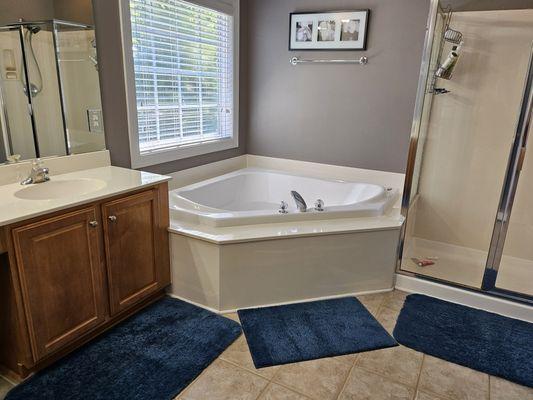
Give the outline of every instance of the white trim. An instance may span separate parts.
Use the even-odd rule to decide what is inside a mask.
[[[233,125],[233,138],[216,140],[212,142],[178,146],[156,152],[141,154],[138,139],[137,116],[134,72],[132,46],[129,0],[119,0],[120,22],[122,44],[124,76],[128,119],[128,132],[131,163],[131,168],[140,168],[164,163],[182,159],[239,147],[239,70],[240,50],[239,46],[240,30],[240,0],[230,0],[234,3],[233,11],[233,52],[234,56],[233,65],[233,78],[234,86],[233,99],[234,105],[233,114],[234,118]],[[221,2],[221,6],[227,7],[227,3]]]
[[[372,294],[387,293],[393,291],[394,287],[393,288],[385,289],[365,291],[335,295],[310,298],[299,300],[275,303],[268,304],[250,307],[245,307],[237,309],[217,310],[211,307],[195,302],[174,294],[167,292],[168,296],[175,298],[220,315],[236,313],[238,310],[242,310],[262,308],[294,304],[305,303],[316,301],[327,300],[360,296]]]
[[[324,296],[299,300],[275,303],[268,304],[256,306],[239,308],[242,310],[254,309],[271,307],[312,302],[317,301],[337,299],[343,298],[360,296],[372,294],[386,293],[390,292],[394,290],[394,288],[388,288],[390,289],[385,289],[365,291],[356,292],[352,293],[348,293],[336,295]],[[223,314],[229,313],[233,313],[238,311],[238,309],[232,309],[228,310],[219,311]]]
[[[472,291],[465,290],[413,277],[400,274],[396,274],[396,289],[412,293],[419,293],[451,302],[487,311],[509,317],[522,320],[533,323],[533,307],[523,304],[499,298],[486,295]]]
[[[226,159],[215,162],[198,166],[172,173],[166,174],[173,178],[169,185],[169,190],[173,190],[205,180],[209,179],[247,167],[247,162],[246,155],[243,155]]]
[[[278,170],[295,173],[317,178],[334,179],[360,182],[365,183],[379,184],[386,187],[391,187],[399,189],[401,194],[404,183],[405,174],[385,171],[359,168],[305,161],[246,154],[247,167],[253,167]],[[398,201],[398,207],[401,202]]]
[[[168,291],[166,292],[167,296],[174,298],[193,305],[203,309],[207,310],[216,314],[229,313],[229,312],[220,311],[208,306],[195,302],[180,296],[174,294]]]
[[[402,173],[365,169],[297,160],[262,156],[246,154],[170,173],[174,180],[170,189],[175,189],[241,169],[251,167],[283,171],[318,178],[344,180],[378,184],[399,189],[403,188],[405,175]]]

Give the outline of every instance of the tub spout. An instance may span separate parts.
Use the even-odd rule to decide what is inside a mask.
[[[299,211],[300,212],[306,212],[307,210],[307,206],[305,201],[301,195],[297,192],[295,191],[291,191],[291,194],[294,200]]]

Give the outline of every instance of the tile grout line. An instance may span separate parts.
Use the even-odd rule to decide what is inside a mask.
[[[267,384],[265,386],[260,392],[256,398],[256,400],[259,400],[261,397],[266,391],[271,384],[272,383],[271,381],[267,381]]]
[[[410,388],[415,388],[416,390],[416,385],[410,385],[391,377],[381,373],[369,369],[358,365],[353,366],[357,368],[371,374],[376,375],[391,382]]]
[[[426,357],[425,353],[422,353],[422,358],[420,368],[418,374],[417,381],[415,387],[415,395],[414,399],[418,398],[417,397],[420,382],[425,359]]]
[[[286,364],[280,366],[276,372],[275,372],[270,381],[270,384],[272,384],[280,386],[286,389],[296,393],[301,396],[305,398],[310,400],[314,400],[313,398],[306,394],[300,392],[299,389],[294,388],[281,382],[279,382],[274,380],[277,376],[285,365],[290,365],[291,364]]]
[[[204,373],[218,358],[217,358],[203,370],[201,372],[196,378],[192,381],[175,397],[174,396],[174,400],[180,400],[182,397],[189,389]]]
[[[280,386],[297,394],[305,398],[305,399],[314,400],[316,400],[315,399],[306,394],[300,392],[299,390],[280,382],[271,381],[270,383],[276,385]]]
[[[225,358],[220,358],[220,360],[231,365],[240,369],[246,372],[252,373],[253,374],[271,383],[271,379],[265,376],[260,374],[255,370],[250,369]]]
[[[337,400],[338,400],[344,391],[351,376],[352,372],[355,367],[356,364],[360,357],[359,358],[359,353],[354,360],[342,385],[341,386],[340,390],[335,398]]]

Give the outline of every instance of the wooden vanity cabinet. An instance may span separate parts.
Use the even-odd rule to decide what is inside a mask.
[[[0,296],[0,370],[22,377],[51,363],[151,302],[164,295],[164,289],[170,282],[168,227],[168,188],[166,182],[156,186],[15,224],[0,230],[0,259],[0,287],[5,289]]]

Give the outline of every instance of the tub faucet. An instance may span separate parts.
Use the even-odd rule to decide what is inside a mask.
[[[37,159],[32,162],[32,167],[29,176],[21,182],[21,185],[26,185],[31,184],[42,183],[50,180],[49,173],[49,168],[43,167],[41,159]]]
[[[294,200],[299,211],[300,212],[306,212],[307,210],[307,206],[305,201],[301,195],[297,192],[295,191],[291,191],[291,194]]]

